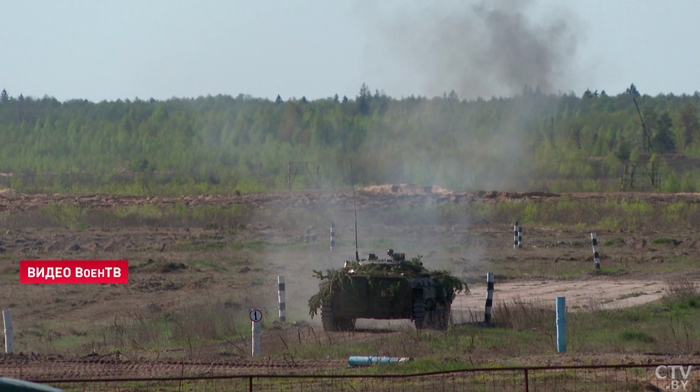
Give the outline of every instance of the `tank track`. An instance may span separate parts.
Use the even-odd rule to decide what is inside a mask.
[[[332,305],[328,303],[323,303],[321,309],[321,319],[323,328],[325,332],[345,331],[354,330],[356,319],[347,319],[335,318],[333,312]]]

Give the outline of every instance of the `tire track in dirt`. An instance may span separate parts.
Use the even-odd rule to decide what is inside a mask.
[[[493,302],[495,307],[500,302],[511,303],[515,301],[554,307],[556,297],[565,296],[568,311],[621,308],[641,305],[658,300],[663,296],[665,284],[660,280],[634,279],[588,279],[586,280],[532,280],[500,283],[496,282]],[[458,294],[452,305],[453,316],[457,322],[483,320],[486,294],[486,285],[472,285],[470,287],[471,295]]]
[[[162,360],[140,360],[122,359],[112,356],[105,358],[100,357],[65,359],[59,356],[28,356],[21,354],[0,356],[0,373],[5,377],[27,379],[73,379],[96,378],[135,378],[181,376],[203,376],[243,374],[310,373],[321,370],[335,369],[348,365],[345,360],[300,360],[268,359],[248,360],[242,359],[234,361],[228,360],[197,361],[172,359]]]

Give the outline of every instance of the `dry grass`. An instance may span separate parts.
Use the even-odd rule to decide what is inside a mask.
[[[505,301],[496,303],[493,309],[492,323],[495,327],[516,330],[542,330],[551,329],[555,315],[555,311],[551,304],[546,304],[542,301],[525,301],[518,297],[510,301]]]
[[[666,286],[665,290],[667,295],[672,298],[677,299],[688,297],[700,293],[700,285],[697,280],[684,276],[679,275],[665,280]]]
[[[211,229],[232,230],[249,223],[253,216],[252,211],[246,206],[233,205],[229,208],[214,206],[189,207],[183,204],[172,206],[145,205],[104,209],[94,209],[65,204],[50,203],[34,210],[24,211],[13,211],[0,214],[0,227],[8,229],[45,228],[54,228],[63,227],[73,229],[83,229],[92,227],[105,228],[168,227],[203,227]]]

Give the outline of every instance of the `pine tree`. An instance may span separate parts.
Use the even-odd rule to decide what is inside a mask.
[[[638,97],[642,95],[638,92],[638,91],[634,83],[632,83],[630,87],[626,89],[625,94],[628,94],[633,96],[634,97]]]
[[[671,130],[672,126],[672,120],[667,111],[665,112],[659,117],[657,124],[657,131],[652,140],[652,150],[662,153],[667,152],[671,152],[675,150],[675,141]]]
[[[698,129],[698,118],[695,107],[689,102],[682,107],[681,113],[681,120],[683,127],[684,131],[683,135],[684,139],[683,141],[686,148],[691,145],[694,136]]]
[[[371,93],[367,85],[364,82],[361,87],[360,93],[357,99],[357,105],[359,113],[365,115],[369,114],[369,103],[372,98]]]

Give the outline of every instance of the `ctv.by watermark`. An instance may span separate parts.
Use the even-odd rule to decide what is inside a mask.
[[[658,380],[669,380],[671,384],[666,386],[666,390],[686,390],[689,384],[690,380],[688,380],[692,369],[692,364],[686,367],[679,365],[661,365],[656,367],[655,374]]]

